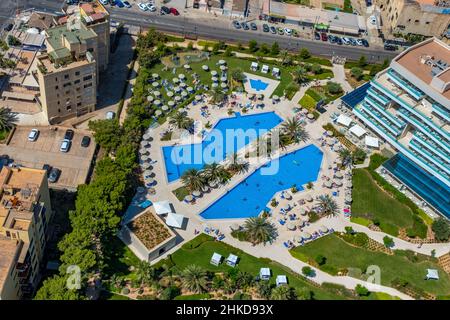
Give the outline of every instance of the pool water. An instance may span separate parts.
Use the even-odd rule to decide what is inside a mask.
[[[203,168],[205,164],[222,161],[229,155],[234,153],[253,141],[258,137],[262,135],[279,124],[284,120],[274,112],[267,112],[257,114],[242,116],[236,112],[235,117],[222,119],[218,121],[213,130],[207,133],[201,143],[172,146],[166,146],[162,148],[167,178],[170,183],[179,179],[184,172],[190,169],[195,169],[199,170]],[[239,129],[246,131],[250,129],[254,129],[254,135],[244,135],[243,132],[235,131]],[[218,134],[223,137],[223,141],[218,139]],[[228,135],[234,131],[235,135]]]
[[[302,185],[307,183],[316,181],[319,173],[323,156],[323,152],[314,145],[310,145],[298,150],[290,153],[268,163],[266,167],[271,165],[271,162],[278,161],[279,169],[275,174],[269,175],[264,175],[262,171],[265,167],[261,167],[227,193],[220,198],[201,213],[200,216],[206,219],[242,218],[255,217],[263,211],[274,195],[281,190],[290,189],[294,184],[298,191],[303,190]]]
[[[259,79],[255,80],[256,79],[249,79],[251,88],[257,91],[262,91],[266,89],[268,87],[269,83],[264,82]]]

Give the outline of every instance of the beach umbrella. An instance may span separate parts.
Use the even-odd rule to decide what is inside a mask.
[[[185,83],[180,83],[180,87],[182,88],[186,88],[187,86],[187,84]]]
[[[227,82],[227,77],[222,76],[220,79],[221,82]]]
[[[215,83],[212,83],[212,88],[214,88],[218,87],[218,83],[217,82],[213,82]]]
[[[155,179],[151,178],[147,178],[149,179],[145,179],[146,184],[151,185],[153,185],[155,183]]]
[[[346,203],[351,203],[352,201],[352,197],[350,196],[346,196],[344,200],[345,200]]]
[[[227,70],[227,67],[225,65],[221,65],[220,68],[221,71],[223,71]]]
[[[174,107],[175,103],[174,101],[170,100],[168,103],[168,105],[170,108]]]
[[[331,146],[334,144],[334,143],[332,139],[328,139],[327,142],[328,145]]]
[[[300,215],[305,216],[307,214],[305,209],[304,208],[300,208]]]
[[[202,69],[205,71],[208,71],[209,69],[210,68],[206,65],[202,65]]]
[[[277,95],[274,95],[273,94],[272,99],[276,101],[280,99],[279,98]]]
[[[290,193],[286,192],[284,194],[285,199],[290,200],[292,199],[292,195]]]
[[[325,187],[330,188],[332,187],[332,183],[329,181],[325,181],[324,184]]]
[[[149,154],[149,153],[148,149],[142,148],[139,150],[139,154],[141,155],[145,155]]]
[[[288,222],[286,225],[288,230],[294,230],[296,229],[296,225],[292,222]]]
[[[178,78],[174,78],[173,77],[172,82],[176,84],[179,83],[179,79]]]
[[[204,185],[201,189],[202,192],[205,193],[209,192],[210,191],[210,187],[206,185]]]
[[[303,220],[299,220],[298,224],[299,228],[303,227],[305,225],[305,221]]]
[[[147,100],[148,102],[152,102],[154,99],[154,97],[150,95],[148,97],[147,95]]]
[[[309,222],[310,219],[308,215],[304,215],[306,216],[302,217],[302,220],[306,222]]]
[[[218,185],[217,181],[211,181],[209,184],[210,187],[213,188],[217,187]]]
[[[248,94],[248,97],[249,99],[253,99],[255,95],[253,93],[249,93],[251,94]]]
[[[263,94],[258,94],[257,99],[261,100],[265,97],[264,96]]]
[[[309,195],[306,197],[306,201],[311,202],[313,201],[313,199],[311,195]]]
[[[184,67],[184,69],[188,70],[192,68],[191,67],[189,64],[185,64]]]
[[[155,100],[154,102],[155,106],[156,104],[157,106],[161,104],[161,101],[159,100]]]
[[[177,96],[174,97],[175,102],[180,102],[181,101],[181,97],[177,95]]]
[[[141,147],[144,147],[149,145],[149,142],[144,140],[143,139],[140,143]]]
[[[349,182],[347,185],[347,187],[352,188],[353,184],[352,186],[352,182]]]
[[[152,166],[149,162],[144,162],[139,165],[142,167],[145,171],[145,169],[149,169],[153,167]]]
[[[192,195],[186,195],[184,199],[184,201],[188,202],[192,202],[194,199]]]
[[[178,108],[178,112],[182,113],[186,113],[186,109],[184,108],[180,108],[179,110]]]
[[[152,76],[153,79],[158,79],[159,78],[159,74],[155,73],[153,73]]]
[[[333,132],[331,130],[327,130],[326,132],[327,136],[332,137],[333,136]]]
[[[212,71],[211,72],[212,77],[213,76],[217,76],[218,74],[218,72],[214,70]]]
[[[202,96],[200,95],[196,95],[195,98],[195,100],[199,101],[202,100]]]
[[[294,239],[294,241],[298,243],[302,243],[303,242],[303,238],[300,236],[295,236]]]
[[[153,93],[155,96],[156,97],[162,96],[161,95],[160,91],[155,91]]]
[[[181,93],[181,97],[184,98],[186,98],[187,94],[188,95],[186,91],[182,91]]]
[[[219,78],[215,76],[210,79],[214,82],[218,82]]]
[[[167,105],[163,105],[161,108],[162,111],[166,111],[170,109],[169,108]]]
[[[179,73],[178,78],[181,80],[185,79],[185,75],[184,74],[180,74]]]
[[[219,59],[219,64],[221,65],[225,65],[226,63],[226,61],[221,59],[220,61]]]
[[[155,82],[152,83],[152,86],[155,88],[159,86],[159,83],[155,81]]]
[[[337,180],[333,182],[338,186],[342,186],[342,181],[341,180]]]
[[[151,137],[150,133],[146,133],[143,135],[143,139],[147,140],[151,138]]]
[[[155,112],[155,116],[157,116],[157,117],[161,115],[162,114],[161,110],[156,110]]]
[[[188,92],[192,92],[195,90],[193,88],[189,86],[188,88],[187,86],[187,90]]]
[[[143,175],[146,176],[151,176],[153,172],[152,171],[147,169],[147,170],[144,171]]]
[[[181,88],[178,86],[177,85],[174,89],[174,91],[178,93],[181,92]]]
[[[168,97],[172,97],[174,94],[174,92],[170,91],[169,91],[166,93]]]
[[[142,155],[141,155],[140,159],[142,159],[140,160],[144,162],[147,161],[149,158],[149,156],[144,154]]]
[[[310,233],[306,232],[302,232],[300,235],[302,238],[306,240],[311,238],[312,237]]]
[[[308,113],[307,116],[307,118],[311,120],[314,119],[314,115],[312,113]]]
[[[337,171],[334,175],[335,178],[342,179],[343,177],[343,175],[341,171]]]
[[[200,197],[201,196],[201,192],[197,190],[196,190],[192,192],[192,195],[195,197]]]
[[[322,224],[319,228],[319,230],[323,232],[323,233],[327,233],[329,229],[325,226],[323,225]]]
[[[225,82],[221,83],[220,87],[221,85],[221,89],[222,87],[223,89],[227,88],[227,83],[223,83]]]

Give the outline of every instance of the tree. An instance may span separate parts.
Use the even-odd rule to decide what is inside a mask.
[[[332,81],[328,81],[326,85],[327,91],[331,94],[338,94],[342,92],[342,86],[338,83]]]
[[[190,264],[182,271],[181,276],[182,287],[188,290],[197,293],[201,293],[207,290],[207,273],[199,266],[194,264]]]
[[[239,270],[235,278],[237,288],[245,289],[251,286],[253,282],[253,277],[250,273],[243,271],[241,271]]]
[[[230,164],[228,166],[228,170],[229,170],[235,173],[243,173],[248,171],[249,167],[249,163],[241,160],[237,154],[238,153],[234,153],[230,155],[229,160]]]
[[[212,90],[210,94],[211,94],[211,102],[214,103],[221,103],[225,100],[226,96],[225,94],[218,89],[214,90]]]
[[[244,229],[250,242],[255,245],[261,243],[265,244],[267,242],[272,242],[276,238],[277,234],[276,227],[266,219],[261,217],[253,217],[246,220],[244,224]]]
[[[258,44],[256,40],[250,40],[248,45],[249,47],[249,51],[252,52],[256,52],[258,49]]]
[[[320,254],[315,257],[315,262],[320,266],[325,264],[327,259],[322,255]]]
[[[305,60],[311,57],[311,55],[308,49],[307,48],[303,48],[300,50],[299,57],[304,60]]]
[[[358,63],[359,67],[364,68],[367,64],[367,60],[366,56],[362,55],[359,60]]]
[[[309,81],[307,74],[307,72],[305,68],[301,66],[298,66],[298,67],[294,69],[292,74],[293,76],[294,81],[299,84],[301,84],[305,83]]]
[[[273,289],[270,298],[272,300],[295,300],[297,299],[297,295],[294,288],[286,286],[287,285],[282,285]]]
[[[273,55],[278,55],[280,51],[279,44],[276,42],[274,42],[271,47],[270,53]]]
[[[435,235],[435,238],[441,241],[447,241],[450,237],[450,227],[449,223],[443,218],[441,217],[433,221],[432,225],[432,229]]]
[[[118,274],[113,274],[109,280],[109,281],[114,288],[117,289],[121,289],[122,285],[123,287],[124,282],[123,278],[117,275]]]
[[[173,300],[173,299],[181,294],[181,289],[174,285],[171,285],[163,290],[160,295],[159,298],[161,300]]]
[[[270,51],[269,47],[265,44],[263,43],[260,47],[259,51],[264,54],[268,54]]]
[[[241,68],[236,68],[232,70],[231,75],[231,76],[234,81],[241,82],[241,83],[245,80],[245,76]]]
[[[297,291],[297,299],[300,300],[312,300],[313,298],[313,292],[307,288],[305,287],[298,290]]]
[[[37,300],[80,300],[81,298],[77,290],[68,289],[67,284],[67,276],[62,276],[56,275],[44,281],[42,285],[38,291],[34,299]]]
[[[359,284],[357,284],[355,288],[356,293],[360,296],[368,296],[370,292],[367,288]]]
[[[359,81],[360,80],[362,79],[363,75],[363,70],[361,68],[357,67],[353,67],[351,70],[351,74],[355,79]]]
[[[318,205],[320,208],[322,213],[326,216],[335,216],[339,213],[339,208],[336,202],[330,195],[326,194],[327,195],[323,195],[319,196],[318,201]]]
[[[323,73],[323,69],[322,68],[319,64],[316,63],[311,66],[311,71],[315,74],[319,74]]]
[[[227,46],[226,50],[225,48],[224,56],[229,57],[231,57],[233,55],[232,48],[228,46]]]
[[[352,159],[353,163],[359,163],[364,161],[367,155],[366,154],[361,148],[357,148],[357,149],[353,151],[352,155]]]
[[[116,150],[121,142],[122,134],[122,130],[117,119],[110,119],[106,120],[100,120],[90,121],[88,125],[90,130],[94,131],[94,138],[97,143],[108,152]]]
[[[5,131],[11,129],[15,124],[18,120],[17,114],[11,111],[11,109],[6,107],[2,107],[1,109],[0,107],[0,130]]]
[[[225,167],[215,162],[213,162],[213,163],[205,165],[203,171],[202,169],[203,176],[205,180],[211,183],[218,182],[223,184],[230,180],[231,176],[229,172],[225,169]]]
[[[158,275],[156,269],[151,266],[147,261],[139,261],[138,265],[137,263],[135,274],[136,272],[136,279],[140,284],[141,287],[145,285],[152,285],[158,279]]]
[[[270,296],[272,291],[272,287],[270,283],[265,281],[261,281],[256,283],[256,290],[259,296],[263,299],[269,299]]]
[[[314,271],[311,267],[307,266],[306,266],[302,268],[302,272],[304,276],[310,277],[314,275]]]
[[[200,171],[196,169],[189,169],[182,174],[181,179],[182,182],[185,187],[189,189],[189,191],[193,192],[194,191],[199,191],[205,186],[206,182],[206,181],[201,171]]]
[[[289,139],[289,140],[293,142],[298,143],[301,141],[306,141],[310,138],[307,132],[303,127],[300,121],[294,117],[289,119],[288,119],[284,122],[283,122],[281,127],[282,131],[282,133],[286,135]]]
[[[284,66],[288,66],[292,65],[293,60],[291,55],[289,54],[287,50],[282,50],[280,54],[281,60],[281,64]]]
[[[171,116],[169,120],[169,123],[180,129],[188,130],[193,126],[194,120],[188,117],[186,117],[186,115],[180,112],[177,112]]]
[[[390,248],[394,246],[394,243],[393,238],[392,238],[388,236],[384,236],[383,239],[383,240],[385,247]]]
[[[351,167],[353,162],[353,157],[351,151],[345,148],[342,148],[338,150],[338,157],[341,162],[342,166],[347,167]]]

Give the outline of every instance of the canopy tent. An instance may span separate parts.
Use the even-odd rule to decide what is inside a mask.
[[[427,269],[427,273],[426,278],[428,280],[432,279],[433,280],[439,280],[438,270],[434,269]]]
[[[148,102],[152,102],[154,99],[154,97],[150,95],[148,97],[147,95],[147,100]]]
[[[334,175],[335,178],[342,179],[343,177],[343,175],[341,171],[337,171]]]
[[[272,70],[272,75],[274,76],[278,76],[280,75],[280,71],[279,68],[274,67]]]
[[[193,201],[194,199],[195,198],[191,195],[186,195],[184,199],[184,201],[189,203]]]
[[[326,188],[331,188],[332,187],[332,183],[330,181],[326,181],[325,180],[324,185]]]
[[[310,195],[309,194],[306,198],[306,201],[311,202],[313,201],[313,197]]]
[[[200,191],[196,190],[192,192],[192,195],[197,198],[201,196],[202,194]]]
[[[323,225],[319,227],[319,230],[324,233],[327,233],[329,229],[327,228],[329,227],[327,227]]]
[[[338,118],[337,119],[337,123],[347,127],[352,123],[352,119],[349,117],[343,114],[340,114]]]
[[[228,259],[227,257],[226,262],[229,266],[234,267],[235,267],[238,261],[238,256],[237,256],[233,254],[229,254]]]
[[[252,62],[251,65],[251,70],[256,71],[258,68],[258,63],[254,62]]]
[[[209,69],[208,65],[202,65],[202,69],[205,71],[208,71]]]
[[[288,230],[292,230],[291,231],[296,229],[296,225],[292,222],[288,222],[286,225]]]
[[[185,217],[184,215],[173,213],[169,213],[167,216],[166,220],[166,224],[171,227],[178,228],[182,228],[184,219]]]
[[[218,61],[220,65],[225,65],[226,63],[226,61],[224,60],[220,60]]]
[[[276,286],[285,285],[287,285],[288,284],[286,275],[278,275],[276,278]]]
[[[349,130],[350,132],[359,138],[366,134],[366,130],[364,130],[361,126],[357,125],[353,125]]]
[[[263,65],[261,69],[261,72],[264,73],[268,73],[269,71],[269,66],[265,65]]]
[[[379,146],[379,142],[378,138],[373,137],[369,136],[366,136],[365,139],[365,145],[369,147],[376,148],[380,147]]]
[[[271,276],[271,272],[269,268],[261,268],[260,271],[259,275],[261,280],[269,280],[270,276]]]
[[[210,263],[213,265],[217,266],[221,263],[222,257],[223,256],[219,254],[215,252],[214,252],[211,258]]]
[[[303,239],[307,240],[311,238],[312,237],[311,234],[310,234],[306,232],[302,232],[300,235]]]
[[[171,213],[173,212],[170,205],[169,201],[165,200],[157,202],[154,202],[154,208],[155,212],[159,215]]]

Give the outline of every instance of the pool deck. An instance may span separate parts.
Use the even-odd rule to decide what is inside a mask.
[[[253,74],[247,73],[243,72],[247,79],[248,80],[244,82],[244,87],[246,91],[246,92],[254,94],[263,94],[267,97],[270,97],[279,84],[280,82],[281,81],[271,79],[266,77]],[[250,79],[259,80],[268,84],[267,88],[263,90],[257,90],[252,88],[250,84]]]

